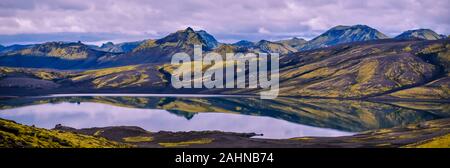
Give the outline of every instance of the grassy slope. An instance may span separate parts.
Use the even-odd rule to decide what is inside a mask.
[[[406,146],[404,147],[415,148],[450,148],[450,134],[446,134],[446,135],[441,136],[427,140],[412,144]]]
[[[442,77],[432,81],[424,85],[408,89],[402,90],[390,94],[387,96],[398,98],[410,98],[415,99],[413,98],[428,99],[450,99],[450,43],[445,45],[430,45],[429,47],[425,48],[419,52],[422,58],[426,59],[426,60],[435,64],[439,65],[439,67],[443,72]]]
[[[101,138],[85,135],[68,132],[44,129],[27,126],[15,123],[16,122],[0,119],[0,147],[11,147],[20,148],[24,147],[43,148],[63,148],[67,147],[84,148],[116,148],[131,147],[130,145],[122,144],[114,142]]]
[[[18,68],[0,67],[0,86],[5,87],[24,87],[46,89],[50,89],[45,87],[38,87],[40,86],[38,82],[48,82],[63,87],[74,87],[92,89],[115,88],[120,88],[148,86],[162,86],[164,83],[163,75],[157,71],[156,67],[149,65],[131,65],[127,66],[83,71],[62,71],[47,69]],[[11,82],[18,79],[28,80],[27,85]]]
[[[439,41],[407,41],[401,42],[395,41],[391,41],[363,44],[348,44],[322,49],[296,53],[291,55],[286,55],[281,58],[280,65],[282,67],[280,71],[281,85],[280,94],[288,96],[341,97],[361,98],[377,96],[391,93],[396,91],[420,86],[446,76],[446,71],[445,67],[450,63],[448,52],[450,48],[448,39]],[[443,90],[441,95],[434,98],[449,97],[448,93]],[[445,80],[441,85],[447,85],[449,80]],[[423,98],[419,96],[416,98]]]

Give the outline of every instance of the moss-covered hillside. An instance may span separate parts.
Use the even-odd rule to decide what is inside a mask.
[[[36,148],[64,148],[68,147],[75,148],[117,148],[132,147],[129,145],[123,144],[107,140],[104,138],[96,137],[85,135],[69,132],[54,130],[50,130],[28,126],[22,125],[8,120],[0,119],[0,147],[29,148],[29,147]]]

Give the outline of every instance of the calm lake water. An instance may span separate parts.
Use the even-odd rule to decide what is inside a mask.
[[[78,128],[117,126],[138,126],[153,132],[162,131],[192,131],[215,130],[233,132],[251,132],[264,134],[263,138],[287,138],[309,136],[316,136],[327,137],[351,135],[358,132],[374,129],[398,126],[429,120],[449,117],[448,104],[436,103],[410,103],[406,102],[390,103],[379,103],[356,101],[286,98],[280,98],[272,100],[262,100],[252,97],[237,97],[225,96],[215,97],[211,95],[200,96],[196,95],[191,96],[169,95],[102,95],[59,95],[40,97],[0,100],[0,118],[9,119],[23,124],[46,128],[52,128],[57,124]]]

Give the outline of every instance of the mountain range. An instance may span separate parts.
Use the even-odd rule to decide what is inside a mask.
[[[30,45],[17,45],[2,47],[0,58],[0,88],[1,94],[17,94],[21,92],[37,94],[59,92],[98,92],[105,91],[112,92],[181,92],[170,87],[170,75],[175,67],[170,64],[171,55],[178,52],[185,52],[192,54],[194,44],[202,45],[205,52],[280,52],[280,96],[287,96],[341,98],[364,99],[372,98],[393,99],[424,99],[443,100],[450,99],[450,39],[426,29],[407,31],[394,38],[389,38],[373,28],[362,25],[354,26],[337,26],[309,41],[299,38],[277,41],[262,40],[257,42],[241,41],[231,44],[221,43],[205,31],[195,31],[191,28],[172,33],[160,39],[150,39],[137,42],[116,44],[108,43],[99,47],[91,46],[78,42],[52,42]],[[255,89],[242,89],[226,90],[216,89],[214,90],[184,90],[184,92],[223,94],[256,94],[261,90]],[[21,88],[20,90],[10,88]]]
[[[353,26],[336,26],[309,41],[298,38],[294,38],[286,40],[274,41],[261,40],[257,42],[252,42],[243,40],[232,44],[220,43],[210,34],[203,30],[195,31],[190,27],[184,30],[178,31],[160,39],[151,39],[140,41],[115,44],[109,42],[99,46],[86,45],[79,42],[49,42],[41,44],[4,46],[0,47],[0,66],[67,69],[87,69],[118,66],[138,64],[143,63],[166,63],[170,61],[172,55],[178,52],[185,52],[192,54],[194,44],[202,45],[205,52],[217,52],[221,53],[230,52],[258,52],[286,54],[338,45],[339,44],[387,39],[388,37],[375,29],[365,25],[355,25]],[[447,38],[428,29],[408,30],[392,39],[405,40],[435,40]]]

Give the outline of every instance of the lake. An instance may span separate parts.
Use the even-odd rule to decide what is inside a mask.
[[[424,121],[450,117],[449,104],[428,102],[373,102],[349,100],[318,99],[282,98],[270,100],[262,100],[257,97],[238,96],[190,95],[163,95],[149,94],[145,95],[101,94],[78,94],[76,95],[55,95],[40,97],[16,98],[0,100],[0,118],[13,120],[19,123],[45,128],[52,128],[57,124],[78,128],[117,126],[138,126],[153,132],[162,131],[194,131],[215,130],[231,132],[251,132],[263,134],[262,138],[271,138],[276,139],[309,136],[330,137],[352,135],[359,132],[382,128],[389,128]]]

